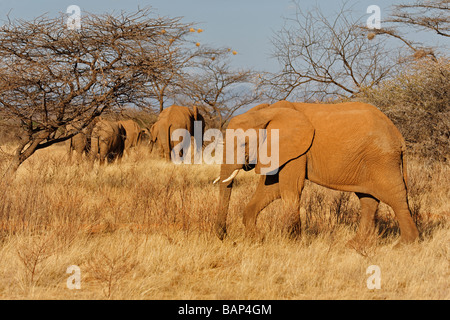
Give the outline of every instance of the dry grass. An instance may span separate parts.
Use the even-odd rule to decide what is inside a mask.
[[[286,220],[280,201],[274,202],[261,213],[258,226],[267,235],[264,242],[256,243],[244,238],[240,214],[255,188],[257,177],[251,172],[239,174],[230,206],[229,238],[221,243],[211,232],[217,200],[218,189],[211,183],[218,174],[218,166],[194,165],[174,165],[150,157],[142,150],[124,159],[122,163],[90,170],[86,164],[68,165],[64,147],[56,146],[50,149],[40,151],[20,167],[16,180],[9,185],[0,184],[0,298],[5,299],[395,299],[449,299],[449,258],[450,170],[448,165],[439,163],[429,164],[417,161],[409,161],[410,199],[413,213],[422,235],[422,242],[397,249],[391,248],[400,234],[391,209],[381,204],[377,214],[378,234],[369,239],[362,239],[352,248],[345,246],[357,229],[359,204],[355,195],[325,189],[308,183],[302,198],[302,235],[299,241],[290,240],[283,231]],[[68,290],[66,268],[74,264],[81,268],[81,290]],[[366,269],[371,265],[378,265],[381,270],[381,290],[368,290]]]

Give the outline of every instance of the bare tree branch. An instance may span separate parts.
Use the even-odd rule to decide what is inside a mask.
[[[412,4],[401,4],[394,6],[394,11],[391,17],[387,22],[398,23],[421,29],[435,31],[439,36],[450,37],[450,2],[447,0],[440,0],[430,1],[418,0]]]
[[[222,128],[229,119],[241,108],[252,104],[258,101],[262,96],[257,84],[257,73],[249,69],[234,70],[230,65],[229,50],[224,49],[221,51],[217,50],[214,54],[209,57],[205,56],[198,64],[191,66],[190,73],[185,75],[183,89],[180,95],[182,99],[187,99],[187,103],[197,105],[204,115],[207,121],[216,127]]]
[[[275,49],[273,55],[279,62],[281,66],[281,72],[274,74],[266,74],[263,81],[266,91],[266,95],[273,100],[292,98],[300,98],[304,100],[323,99],[327,97],[350,97],[356,95],[362,88],[374,86],[389,75],[392,69],[396,67],[397,59],[393,59],[393,53],[389,53],[382,42],[367,40],[366,32],[360,29],[362,18],[354,18],[351,9],[347,9],[346,4],[333,16],[327,16],[317,7],[308,12],[301,11],[300,2],[296,2],[296,12],[295,17],[287,19],[284,28],[275,34],[272,40]]]
[[[422,0],[418,0],[412,4],[401,4],[393,6],[393,11],[390,17],[384,21],[384,27],[380,29],[376,29],[369,31],[374,35],[386,35],[400,41],[414,52],[412,58],[419,59],[427,56],[438,62],[438,54],[436,49],[411,40],[406,36],[401,33],[398,27],[405,26],[415,29],[417,31],[431,31],[441,36],[446,37],[450,37],[450,2],[447,0],[438,0],[432,1]]]

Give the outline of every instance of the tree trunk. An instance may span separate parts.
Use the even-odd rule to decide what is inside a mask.
[[[16,150],[14,154],[13,158],[8,168],[3,176],[4,180],[9,180],[13,178],[16,172],[22,163],[32,155],[33,155],[35,151],[39,149],[39,144],[48,138],[51,132],[46,131],[42,131],[38,133],[37,132],[36,136],[26,142],[22,143]]]
[[[159,101],[159,113],[161,113],[164,109],[164,96],[160,96]]]
[[[2,178],[2,180],[7,182],[11,180],[14,176],[15,173],[18,169],[22,162],[20,161],[20,157],[16,156],[14,156],[14,157],[7,169]]]

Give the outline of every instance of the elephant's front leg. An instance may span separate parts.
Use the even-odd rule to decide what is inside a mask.
[[[256,227],[256,223],[258,214],[267,206],[273,201],[280,198],[280,193],[278,179],[278,174],[274,175],[262,175],[260,178],[259,183],[255,192],[252,198],[244,210],[243,217],[243,221],[247,237],[255,237],[258,233]]]
[[[280,183],[280,191],[285,211],[288,215],[287,228],[289,235],[293,238],[298,238],[301,232],[300,201],[302,190],[303,190],[306,170],[306,157],[304,156],[287,163],[280,171],[279,175]]]

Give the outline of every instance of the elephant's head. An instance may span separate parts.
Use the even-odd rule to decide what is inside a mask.
[[[314,135],[314,128],[304,114],[291,108],[282,108],[274,105],[255,109],[235,117],[230,122],[228,126],[224,145],[223,160],[221,167],[220,176],[215,182],[220,182],[219,209],[215,230],[219,238],[223,239],[226,233],[226,219],[233,181],[240,169],[249,170],[254,168],[257,174],[277,174],[279,169],[283,167],[288,161],[299,157],[307,152],[312,143]],[[244,133],[245,139],[233,138],[238,136]],[[270,152],[270,157],[262,157]],[[268,159],[273,162],[268,164]],[[231,133],[234,137],[229,138]],[[240,153],[240,159],[237,158]]]

